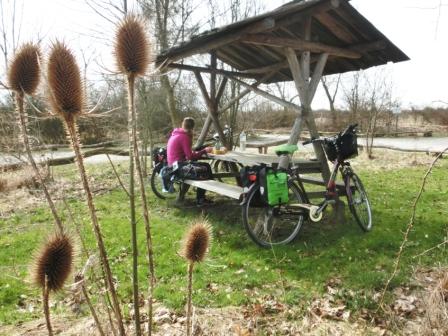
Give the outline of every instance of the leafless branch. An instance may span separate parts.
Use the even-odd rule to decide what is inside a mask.
[[[394,269],[391,275],[387,281],[385,286],[382,292],[381,298],[379,302],[379,309],[383,309],[384,298],[387,290],[391,282],[395,277],[398,271],[400,265],[401,257],[408,239],[410,233],[415,223],[415,218],[416,214],[417,206],[425,187],[427,179],[433,168],[438,161],[443,155],[444,153],[448,151],[448,147],[442,151],[433,161],[424,176],[422,180],[420,189],[414,201],[412,208],[412,214],[403,238],[402,244],[400,246],[397,257],[394,264]]]

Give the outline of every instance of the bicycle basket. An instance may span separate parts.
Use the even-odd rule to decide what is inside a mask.
[[[326,142],[324,144],[324,149],[327,155],[328,161],[335,161],[336,159],[340,160],[344,160],[358,155],[357,138],[356,133],[349,132],[341,136],[335,136],[331,138]]]

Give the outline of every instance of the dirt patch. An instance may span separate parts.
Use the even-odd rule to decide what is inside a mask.
[[[321,297],[315,299],[304,307],[286,306],[272,297],[259,298],[258,303],[243,307],[208,308],[195,308],[193,319],[194,336],[209,335],[216,336],[227,335],[244,336],[267,335],[308,335],[312,336],[335,335],[448,335],[448,268],[439,269],[418,269],[409,286],[398,287],[394,290],[392,303],[381,312],[363,310],[352,316],[341,297],[341,291],[345,291],[341,282],[336,279],[329,280],[326,286],[326,293]],[[185,335],[186,317],[157,303],[154,307],[155,336],[176,336]],[[98,335],[92,318],[88,317],[77,318],[73,316],[53,316],[52,321],[55,334],[67,336],[84,335]],[[0,335],[28,335],[32,336],[46,335],[46,328],[44,318],[14,326],[0,326]],[[134,333],[134,323],[128,320],[126,326],[129,335]],[[108,335],[112,334],[107,321],[101,322]],[[147,330],[146,315],[142,313],[142,329]],[[378,301],[380,293],[373,293],[373,300]],[[141,312],[146,312],[146,307],[141,307]]]

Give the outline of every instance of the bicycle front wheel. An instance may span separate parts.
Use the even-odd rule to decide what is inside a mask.
[[[305,198],[299,188],[291,181],[288,182],[289,196],[289,203],[275,206],[270,206],[261,200],[260,189],[260,184],[253,185],[247,195],[247,199],[242,209],[243,222],[246,230],[251,239],[257,244],[262,247],[269,247],[289,243],[296,238],[306,217],[306,212],[299,208],[292,206],[293,204],[304,203]]]
[[[372,219],[371,206],[369,201],[364,187],[359,177],[354,173],[350,173],[345,177],[346,181],[346,188],[349,207],[356,221],[363,231],[370,231],[372,227]]]

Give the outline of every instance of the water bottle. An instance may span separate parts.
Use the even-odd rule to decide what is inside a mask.
[[[247,139],[246,135],[244,131],[243,131],[240,133],[239,140],[240,151],[245,151],[246,149],[246,143]]]

